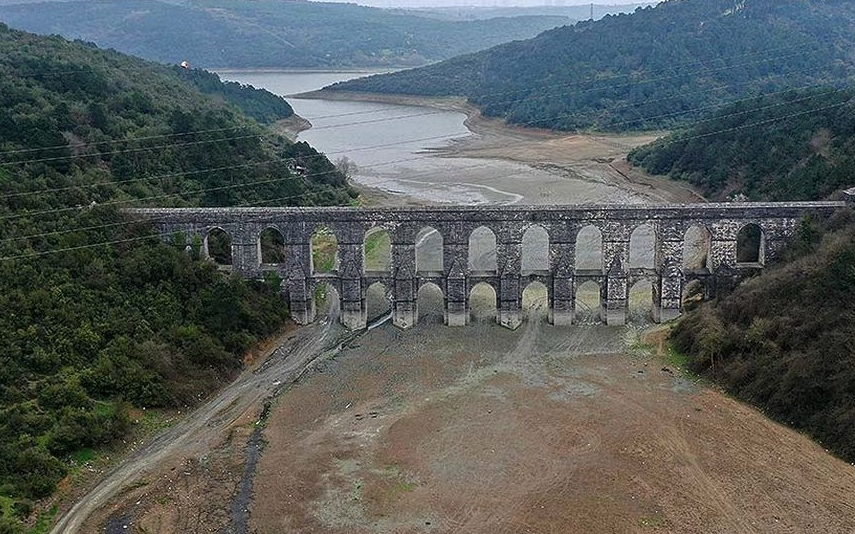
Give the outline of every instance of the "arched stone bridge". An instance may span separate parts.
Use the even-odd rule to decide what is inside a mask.
[[[231,236],[232,270],[248,277],[262,277],[265,271],[277,271],[282,278],[293,319],[303,324],[315,319],[314,289],[320,284],[332,284],[340,298],[341,322],[352,330],[366,327],[366,290],[373,283],[382,282],[390,292],[394,325],[405,328],[415,325],[418,318],[418,293],[423,284],[435,283],[444,295],[446,325],[459,326],[468,323],[470,290],[476,283],[488,283],[495,291],[498,323],[513,329],[522,319],[522,293],[529,282],[541,282],[547,289],[550,322],[556,325],[574,324],[576,292],[582,282],[593,281],[600,287],[601,320],[610,325],[625,324],[629,288],[640,279],[651,281],[654,319],[660,322],[679,316],[684,288],[691,279],[713,280],[741,275],[747,269],[762,268],[794,234],[799,218],[809,215],[824,217],[847,202],[797,202],[789,203],[727,203],[619,206],[605,205],[402,208],[160,208],[127,210],[152,221],[166,238],[183,246],[196,242],[207,256],[208,235],[217,228]],[[387,230],[391,244],[390,269],[382,271],[364,270],[364,237],[378,229]],[[312,262],[312,236],[324,226],[335,235],[338,245],[336,268],[327,273],[315,273]],[[470,257],[470,235],[482,226],[495,236],[494,262],[487,268],[476,268]],[[537,226],[548,238],[548,258],[536,270],[523,264],[523,242],[527,233]],[[577,238],[582,230],[599,235],[600,258],[594,268],[577,269]],[[441,261],[433,271],[417,265],[417,241],[434,231],[441,237]],[[273,228],[282,236],[284,263],[262,264],[261,232]],[[748,262],[737,261],[737,236],[748,226],[760,231],[760,246]],[[630,243],[643,227],[651,237],[651,262],[638,266],[630,256]],[[683,257],[688,233],[702,238],[705,263],[690,269]]]

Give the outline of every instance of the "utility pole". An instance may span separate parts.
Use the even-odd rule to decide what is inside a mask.
[[[590,20],[593,21],[594,19],[594,3],[592,2],[590,6]]]

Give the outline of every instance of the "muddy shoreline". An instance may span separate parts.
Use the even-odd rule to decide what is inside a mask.
[[[440,98],[406,95],[389,95],[319,90],[291,96],[295,98],[374,102],[398,105],[424,107],[438,110],[459,112],[467,116],[463,124],[475,135],[453,141],[449,146],[427,151],[437,157],[452,158],[467,158],[510,161],[559,176],[583,180],[610,183],[624,190],[646,198],[651,202],[680,203],[705,202],[704,198],[690,184],[650,175],[626,162],[626,155],[631,149],[653,141],[668,132],[641,132],[621,134],[605,133],[570,133],[511,125],[500,119],[484,117],[479,109],[461,97],[448,97]],[[385,204],[389,203],[389,194],[361,186],[368,200]],[[557,197],[546,203],[557,204],[574,203],[557,192]]]

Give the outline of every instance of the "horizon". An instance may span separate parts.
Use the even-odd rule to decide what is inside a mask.
[[[655,4],[662,0],[647,1],[633,0],[609,0],[592,2],[583,0],[309,0],[318,2],[331,3],[350,3],[369,7],[388,8],[438,8],[442,9],[457,8],[466,9],[489,8],[524,8],[547,7],[584,7],[593,4],[597,6],[622,6],[640,4]]]

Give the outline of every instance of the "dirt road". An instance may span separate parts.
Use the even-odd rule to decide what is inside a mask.
[[[138,450],[106,476],[95,488],[63,515],[50,532],[57,534],[77,532],[86,519],[94,512],[104,507],[111,498],[176,458],[201,457],[218,447],[235,426],[254,421],[264,400],[274,397],[276,392],[302,373],[340,331],[334,322],[325,321],[304,328],[296,329],[286,334],[275,344],[275,350],[261,358],[259,364],[243,372],[235,381],[224,388],[216,397],[183,418],[172,428]]]

